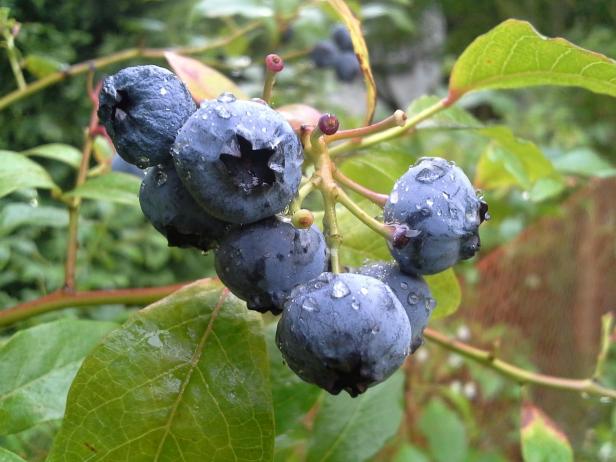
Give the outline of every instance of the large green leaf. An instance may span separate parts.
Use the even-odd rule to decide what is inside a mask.
[[[522,409],[521,426],[521,441],[523,458],[525,462],[571,462],[574,460],[572,448],[566,436],[549,417],[536,407],[530,404],[525,404]]]
[[[400,370],[383,383],[356,398],[343,394],[336,396],[326,395],[315,421],[307,457],[308,462],[361,462],[375,455],[397,431],[403,415],[403,395],[404,375]]]
[[[556,158],[553,162],[556,169],[561,172],[568,174],[580,176],[586,176],[590,177],[594,176],[602,178],[616,176],[616,167],[600,157],[596,152],[588,148],[580,148],[566,153]]]
[[[0,462],[25,462],[24,459],[23,459],[16,454],[0,447]]]
[[[68,197],[77,197],[125,204],[139,207],[139,202],[138,196],[141,180],[133,175],[119,172],[111,172],[106,174],[89,179],[79,187],[65,194]]]
[[[454,272],[451,268],[437,274],[424,276],[424,278],[428,284],[433,297],[436,301],[436,307],[433,312],[432,317],[434,319],[443,318],[452,314],[457,310],[460,305],[462,296],[460,285]]]
[[[467,92],[489,88],[516,88],[537,85],[577,86],[599,93],[616,96],[616,62],[600,54],[580,48],[561,38],[549,39],[539,34],[528,22],[511,19],[502,23],[487,33],[478,37],[466,48],[453,67],[450,82],[450,100],[454,101]]]
[[[21,154],[14,152],[0,150],[0,198],[17,190],[27,188],[36,188],[49,189],[59,191],[58,187],[53,181],[43,167]]]
[[[45,421],[61,418],[64,412],[68,390],[75,375],[84,358],[106,333],[118,326],[114,323],[82,320],[63,320],[44,324],[18,332],[0,347],[0,434],[9,434],[18,432]]]
[[[0,213],[0,236],[9,234],[19,227],[24,226],[51,227],[64,227],[68,225],[68,212],[65,208],[45,206],[32,206],[28,204],[20,203],[10,203],[3,207]]]
[[[65,419],[50,454],[49,461],[161,461],[268,461],[272,459],[274,439],[274,420],[266,348],[260,315],[249,311],[217,281],[203,280],[189,285],[135,314],[122,328],[115,331],[85,360],[75,379],[69,395]]]
[[[276,434],[280,435],[299,425],[307,412],[315,403],[321,393],[321,389],[302,380],[285,365],[281,354],[276,345],[275,340],[276,323],[272,323],[266,328],[268,354],[270,362],[270,372],[276,429]]]
[[[434,398],[423,408],[418,426],[427,440],[431,455],[436,462],[461,462],[465,460],[468,449],[468,444],[466,432],[464,424],[457,414],[453,411],[439,398]]]
[[[63,162],[75,168],[78,168],[81,162],[82,154],[76,147],[64,144],[54,143],[36,147],[23,152],[24,155],[29,156],[38,156]]]
[[[560,181],[560,176],[550,161],[534,143],[516,137],[508,127],[500,126],[479,129],[480,134],[493,140],[482,154],[478,164],[475,180],[476,185],[485,189],[508,188],[514,186],[519,186],[529,191],[538,180],[550,177],[556,181]]]
[[[428,457],[421,451],[417,448],[409,444],[404,444],[399,450],[396,454],[392,462],[429,462]]]

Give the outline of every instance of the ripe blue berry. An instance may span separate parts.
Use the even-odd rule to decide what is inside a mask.
[[[196,108],[191,96],[184,84],[169,70],[153,65],[126,68],[105,79],[99,97],[98,117],[110,136],[119,155],[128,162],[142,168],[170,161],[170,149],[179,130]]]
[[[408,353],[411,340],[411,327],[403,307],[390,289],[383,283],[372,277],[348,273],[340,274],[324,273],[317,278],[296,287],[290,294],[277,328],[276,341],[289,367],[303,380],[318,385],[334,395],[345,389],[352,397],[362,393],[369,387],[383,381],[400,367]]]
[[[331,34],[332,39],[338,48],[342,51],[353,51],[353,45],[351,37],[349,32],[347,28],[342,24],[338,24],[333,27]]]
[[[204,251],[211,249],[219,239],[223,237],[230,225],[215,218],[200,208],[181,182],[171,162],[167,164],[156,166],[149,169],[142,183],[139,196],[140,203],[143,213],[156,229],[167,238],[169,246],[186,247],[195,247]]]
[[[411,347],[411,353],[414,353],[423,343],[423,331],[427,325],[432,312],[436,305],[435,301],[432,297],[429,287],[421,276],[415,276],[407,274],[401,272],[398,265],[390,262],[374,262],[362,266],[355,272],[365,275],[373,277],[385,283],[394,293],[404,308],[410,322],[412,334]]]
[[[225,93],[215,100],[205,101],[197,112],[193,114],[179,132],[172,153],[177,171],[181,179],[198,203],[209,213],[224,221],[240,224],[252,223],[281,212],[295,196],[300,182],[303,157],[302,147],[291,127],[282,116],[268,106],[257,102],[237,100],[231,93]]]
[[[341,82],[352,82],[361,72],[360,66],[356,56],[353,51],[347,51],[339,54],[334,64],[336,75]]]
[[[221,242],[215,253],[215,265],[218,276],[227,287],[237,296],[247,302],[248,308],[262,312],[270,311],[276,314],[280,313],[283,304],[290,291],[297,285],[311,280],[327,269],[328,253],[324,237],[317,227],[312,226],[307,229],[297,229],[290,224],[274,217],[256,223],[238,228],[230,232]]]
[[[409,228],[409,239],[400,241],[395,245],[390,244],[390,250],[403,272],[414,274],[434,274],[449,268],[460,260],[471,258],[478,250],[480,246],[478,228],[487,211],[487,206],[482,206],[469,180],[462,170],[453,163],[441,158],[422,158],[398,179],[384,207],[385,222],[394,225],[403,225]]]
[[[330,67],[334,65],[340,53],[335,44],[330,41],[322,41],[317,43],[310,53],[311,58],[317,68],[325,68]]]

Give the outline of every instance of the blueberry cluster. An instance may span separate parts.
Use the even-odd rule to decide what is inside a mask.
[[[337,274],[329,271],[329,251],[323,233],[313,225],[310,211],[295,214],[292,222],[281,215],[297,194],[302,174],[303,149],[299,139],[285,119],[261,100],[240,101],[227,92],[196,107],[183,83],[173,73],[155,66],[130,67],[106,79],[100,95],[99,116],[121,157],[135,166],[149,167],[142,183],[139,198],[144,215],[172,246],[214,250],[216,272],[223,283],[252,310],[281,314],[275,339],[289,367],[303,379],[336,394],[345,389],[353,397],[390,376],[422,343],[423,331],[436,304],[421,275],[436,273],[475,253],[479,247],[478,226],[487,216],[487,206],[477,197],[463,171],[443,159],[422,159],[398,180],[384,208],[385,222],[393,231],[390,247],[396,263],[369,263],[353,271]],[[334,133],[339,126],[335,116],[325,114],[317,127],[324,133]],[[341,46],[343,36],[333,35]]]
[[[346,27],[341,24],[337,24],[332,28],[330,40],[319,41],[312,50],[310,55],[312,60],[316,67],[321,68],[333,68],[338,79],[343,82],[352,82],[361,72],[357,57],[354,52],[353,44],[349,33]]]

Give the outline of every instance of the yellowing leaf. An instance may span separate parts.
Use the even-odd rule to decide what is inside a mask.
[[[366,90],[366,100],[367,110],[365,118],[365,125],[370,124],[373,118],[377,101],[376,84],[371,70],[368,50],[361,28],[361,23],[348,6],[343,0],[328,0],[329,3],[349,30],[355,53],[358,59],[364,78]]]
[[[449,88],[449,99],[452,103],[467,92],[490,88],[515,88],[539,85],[577,86],[596,92],[616,97],[616,61],[598,53],[581,48],[562,38],[547,38],[538,33],[531,24],[525,21],[511,19],[502,23],[487,33],[478,37],[466,48],[453,67]]]
[[[231,80],[216,70],[202,63],[195,59],[182,56],[172,52],[166,52],[165,57],[174,71],[185,84],[188,88],[195,101],[200,102],[204,100],[216,98],[223,92],[228,92],[233,93],[238,99],[248,99],[248,96],[243,93]]]

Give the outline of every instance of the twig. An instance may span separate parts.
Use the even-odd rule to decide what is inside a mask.
[[[75,291],[60,290],[32,301],[26,302],[4,310],[0,310],[0,327],[7,326],[39,314],[70,307],[87,307],[107,304],[146,305],[154,302],[178,290],[190,282],[151,288],[136,288],[109,290]]]
[[[429,340],[448,350],[479,363],[500,374],[522,385],[527,384],[537,385],[548,388],[583,393],[616,399],[616,390],[604,387],[592,379],[572,379],[557,377],[529,371],[506,362],[495,357],[494,353],[471,346],[450,338],[441,333],[430,328],[426,328],[423,335]]]
[[[118,63],[139,57],[150,58],[164,58],[164,54],[169,51],[180,54],[189,55],[202,53],[225,45],[253,30],[261,24],[259,21],[254,21],[223,38],[201,46],[152,49],[138,48],[133,48],[118,52],[110,55],[73,65],[64,70],[50,74],[43,78],[28,84],[25,88],[16,90],[0,98],[0,110],[4,109],[15,102],[40,91],[65,79],[74,76],[86,73],[94,69],[100,69]]]

